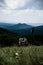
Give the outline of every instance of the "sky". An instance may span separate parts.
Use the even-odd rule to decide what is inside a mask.
[[[43,25],[43,0],[0,0],[0,22],[3,23],[15,23],[13,24],[18,23],[26,23],[32,25]]]

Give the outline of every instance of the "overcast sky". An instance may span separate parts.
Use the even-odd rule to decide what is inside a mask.
[[[36,25],[42,24],[43,26],[43,0],[0,0],[0,22],[7,23],[25,23],[29,24]]]

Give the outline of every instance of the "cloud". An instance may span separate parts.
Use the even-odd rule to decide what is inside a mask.
[[[43,0],[34,0],[33,8],[39,9],[43,10]]]
[[[42,10],[38,11],[40,10],[35,10],[28,9],[24,10],[15,10],[14,12],[14,10],[10,12],[10,10],[6,10],[10,13],[6,13],[4,10],[4,14],[2,9],[0,16],[0,21],[3,21],[9,23],[21,23],[19,22],[24,23],[43,23],[43,11]]]
[[[0,0],[0,8],[5,8],[5,1],[4,0]]]
[[[21,23],[19,22],[24,23],[43,23],[43,0],[0,0],[0,21],[2,21],[10,23]]]
[[[24,7],[25,5],[25,1],[23,0],[6,0],[6,5],[7,5],[9,9],[19,9]]]
[[[15,9],[13,10],[18,9],[39,9],[43,10],[43,0],[0,0],[0,8],[2,6],[6,7],[5,6],[7,7],[5,8],[11,9]],[[5,5],[3,5],[3,4],[4,4]]]
[[[4,0],[0,0],[1,3],[5,3],[5,1]]]
[[[7,4],[8,8],[13,9],[42,9],[43,11],[43,0],[5,0],[6,2],[6,6]]]

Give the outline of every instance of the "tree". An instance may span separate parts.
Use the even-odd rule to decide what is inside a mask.
[[[34,26],[32,29],[32,44],[34,44]]]

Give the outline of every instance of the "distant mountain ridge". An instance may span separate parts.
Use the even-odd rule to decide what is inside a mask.
[[[34,34],[43,34],[43,25],[41,26],[35,26],[37,27],[33,26],[23,23],[13,24],[1,23],[0,22],[0,27],[8,30],[12,32],[14,32],[18,34],[23,35],[31,34],[32,32],[31,31],[33,27],[34,29]]]
[[[20,29],[31,28],[33,26],[29,25],[28,25],[24,23],[22,24],[23,23],[14,24],[10,24],[4,23],[0,23],[0,27],[5,28],[13,29],[16,30]]]

